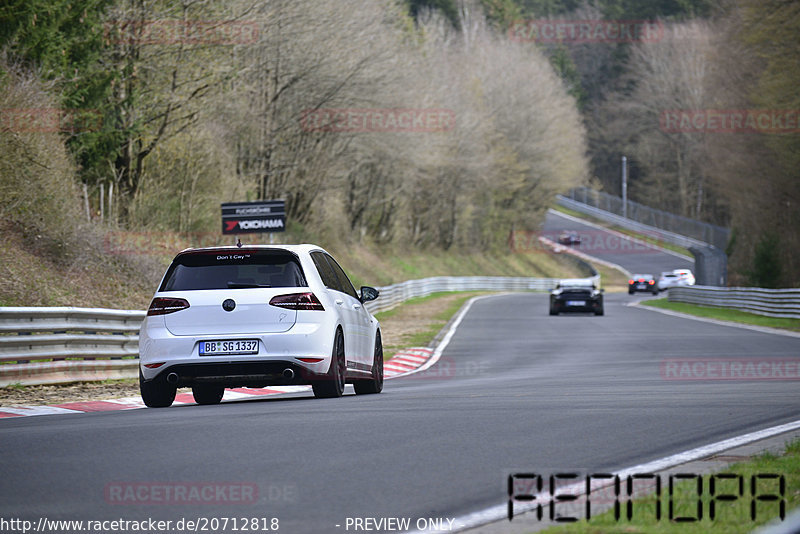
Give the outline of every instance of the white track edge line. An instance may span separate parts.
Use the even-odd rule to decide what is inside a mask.
[[[706,457],[710,455],[750,443],[782,434],[794,430],[800,429],[800,419],[792,422],[752,432],[686,451],[624,469],[615,473],[621,477],[636,473],[652,473]],[[450,532],[456,532],[507,519],[508,508],[507,502],[455,518],[454,527]],[[533,510],[533,506],[518,506],[521,514],[525,508]],[[412,531],[413,534],[420,534],[435,531],[431,530],[420,531]]]
[[[16,414],[22,416],[54,415],[67,414],[73,414],[84,413],[83,411],[63,408],[52,405],[22,405],[18,406],[0,407],[0,412]]]
[[[392,376],[393,379],[406,376],[426,370],[435,364],[440,358],[444,350],[448,345],[464,317],[471,307],[474,302],[478,300],[493,297],[499,295],[481,295],[470,298],[467,302],[460,310],[456,318],[441,341],[437,346],[428,360],[418,368]]]

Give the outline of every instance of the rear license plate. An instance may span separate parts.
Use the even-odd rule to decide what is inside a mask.
[[[647,286],[644,284],[640,284],[642,283],[636,285],[637,289],[645,289]]]
[[[567,301],[567,306],[585,306],[587,302],[583,301]]]
[[[244,339],[246,340],[227,340],[201,341],[199,344],[199,356],[225,355],[231,355],[254,354],[258,354],[258,340]]]

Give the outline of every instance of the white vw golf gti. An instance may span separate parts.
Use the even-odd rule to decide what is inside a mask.
[[[167,270],[151,303],[140,331],[140,390],[144,403],[150,407],[166,407],[172,404],[178,387],[191,387],[195,401],[200,404],[215,404],[221,401],[225,388],[310,384],[316,397],[340,397],[347,383],[352,383],[357,394],[380,393],[383,385],[383,356],[379,323],[364,307],[364,303],[378,297],[378,290],[363,286],[358,294],[340,266],[325,250],[313,245],[280,245],[187,249],[177,255]]]

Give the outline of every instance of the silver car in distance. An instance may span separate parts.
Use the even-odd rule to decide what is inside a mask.
[[[383,386],[383,356],[379,323],[363,304],[378,297],[378,290],[363,286],[358,294],[338,263],[322,248],[312,245],[281,245],[207,248],[184,250],[176,256],[166,272],[151,303],[140,331],[140,392],[147,407],[167,407],[173,403],[177,387],[191,387],[197,404],[215,404],[221,401],[225,388],[310,384],[316,397],[340,397],[347,383],[352,383],[357,394],[380,393]]]

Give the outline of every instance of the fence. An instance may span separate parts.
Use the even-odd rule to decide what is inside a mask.
[[[0,307],[0,387],[12,384],[46,384],[134,377],[138,376],[138,333],[145,311],[74,308],[68,307],[52,308]],[[380,297],[366,305],[371,312],[384,311],[411,298],[425,296],[438,292],[461,291],[504,291],[549,290],[555,286],[558,279],[494,277],[435,277],[408,281],[380,288]],[[594,280],[599,284],[599,275]]]
[[[638,223],[648,228],[640,230],[652,234],[660,234],[659,230],[664,231],[665,241],[669,242],[677,236],[690,238],[693,242],[687,244],[677,243],[673,244],[686,247],[701,244],[709,244],[724,250],[727,245],[730,235],[729,229],[653,208],[631,201],[627,201],[626,217],[622,218],[623,210],[622,198],[587,188],[575,188],[566,195],[562,197],[587,206],[615,215],[620,219],[629,223]],[[616,220],[608,222],[620,222]]]
[[[380,288],[380,297],[376,300],[367,304],[369,311],[373,313],[386,310],[402,302],[411,298],[426,296],[438,292],[463,291],[545,291],[554,288],[559,279],[512,277],[434,277],[424,279],[412,280]]]
[[[668,243],[685,248],[706,246],[706,243],[692,238],[657,228],[653,226],[646,225],[605,210],[557,194],[556,200],[558,204],[564,207],[590,216],[612,224],[620,226],[652,238]]]
[[[14,383],[33,384],[43,384],[87,380],[98,380],[136,376],[138,359],[138,331],[146,312],[138,311],[60,307],[49,308],[1,307],[0,313],[0,387]]]
[[[800,318],[800,289],[729,288],[725,288],[705,286],[684,286],[670,288],[668,294],[668,300],[674,302],[681,302],[706,306],[730,308],[765,316],[783,318]]]

